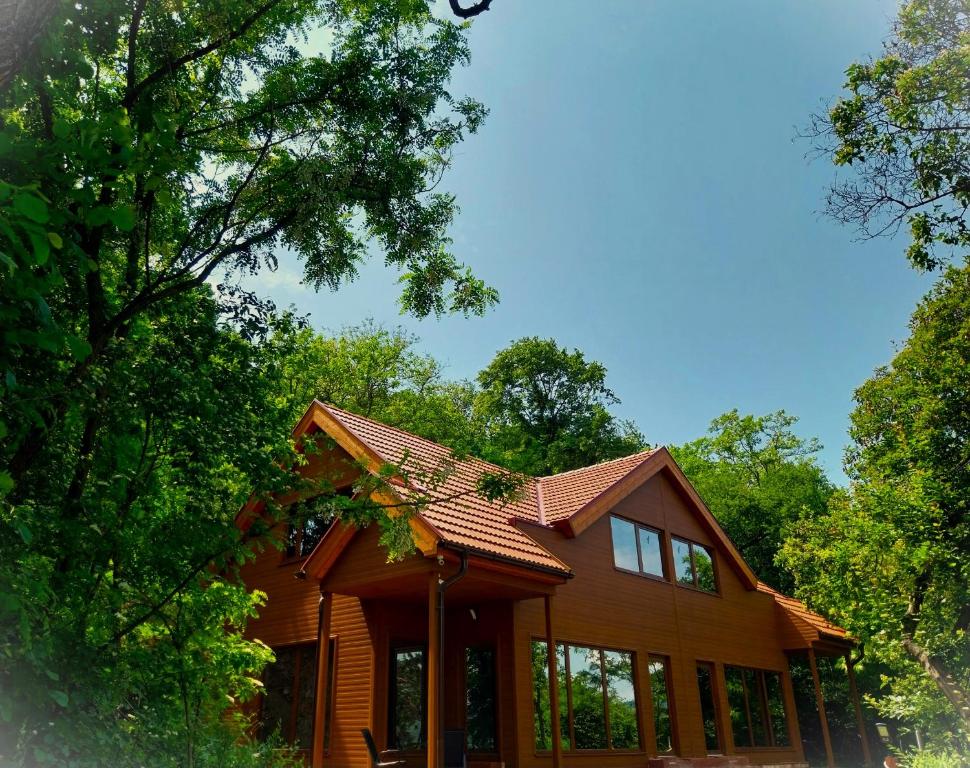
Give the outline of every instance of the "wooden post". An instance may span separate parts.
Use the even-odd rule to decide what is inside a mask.
[[[872,766],[872,761],[870,747],[868,741],[865,725],[854,674],[854,665],[851,656],[851,652],[847,652],[845,655],[850,692],[854,707],[857,725],[862,747],[864,763],[865,766]]]
[[[439,688],[439,667],[441,663],[441,654],[439,628],[438,572],[432,571],[430,575],[428,597],[428,639],[427,724],[426,729],[427,751],[427,768],[440,768],[439,750],[441,741],[440,720],[441,692]]]
[[[555,643],[552,626],[552,597],[547,594],[544,598],[545,614],[545,624],[549,678],[550,723],[552,743],[552,761],[553,768],[560,768],[562,757],[559,702],[558,697],[559,692]]]
[[[835,764],[834,757],[822,693],[814,648],[809,648],[808,653],[809,662],[814,684],[816,700],[822,731],[823,739],[826,755],[826,760],[828,768],[834,768]]]
[[[326,716],[329,705],[327,694],[329,679],[329,652],[332,615],[332,593],[322,591],[319,604],[318,617],[317,648],[314,715],[312,733],[312,768],[322,768],[324,764],[324,743]]]

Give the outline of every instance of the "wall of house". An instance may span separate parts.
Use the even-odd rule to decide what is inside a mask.
[[[574,569],[575,576],[567,585],[559,587],[553,600],[553,632],[556,640],[636,652],[637,690],[644,752],[655,754],[646,659],[651,654],[668,656],[671,663],[673,720],[679,754],[686,757],[706,756],[696,670],[698,660],[715,663],[720,731],[725,753],[747,754],[752,763],[781,763],[801,760],[801,750],[778,617],[771,597],[745,588],[721,551],[714,555],[720,594],[708,594],[685,586],[620,571],[614,568],[609,513],[572,540],[553,530],[529,525],[523,529]],[[724,664],[782,671],[791,749],[735,749],[732,740],[727,698],[723,683]],[[713,547],[713,540],[673,484],[659,473],[617,505],[612,513],[665,531],[667,568],[672,564],[670,534]],[[520,767],[551,765],[551,755],[535,752],[531,680],[531,640],[546,635],[543,601],[529,600],[517,603],[514,617]],[[564,752],[564,766],[643,766],[644,754]]]

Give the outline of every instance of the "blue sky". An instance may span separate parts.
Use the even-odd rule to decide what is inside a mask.
[[[511,340],[528,335],[551,337],[607,365],[610,385],[622,400],[617,413],[635,421],[651,443],[680,443],[703,435],[711,419],[730,408],[760,414],[783,408],[800,419],[800,434],[819,437],[825,447],[820,459],[834,480],[845,481],[840,469],[853,390],[905,340],[908,315],[932,281],[907,267],[903,238],[858,242],[854,232],[820,216],[825,186],[835,175],[829,162],[805,158],[810,146],[794,136],[811,114],[839,92],[848,63],[878,53],[897,9],[887,0],[734,0],[730,3],[681,0],[495,0],[492,10],[475,20],[470,30],[473,64],[455,74],[453,92],[481,99],[492,110],[483,130],[460,146],[443,186],[457,195],[462,211],[451,231],[459,258],[501,292],[501,304],[484,318],[447,317],[420,321],[398,314],[396,276],[377,259],[364,267],[358,280],[335,293],[315,293],[299,284],[299,265],[285,256],[277,273],[260,277],[259,285],[281,305],[293,304],[319,328],[333,329],[369,318],[407,328],[421,337],[421,348],[444,362],[451,377],[471,377]]]

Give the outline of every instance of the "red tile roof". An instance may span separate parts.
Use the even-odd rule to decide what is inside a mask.
[[[808,609],[806,605],[797,599],[786,596],[762,582],[758,582],[757,589],[761,592],[771,595],[782,609],[808,624],[819,633],[839,639],[847,640],[851,639],[847,630],[830,622],[822,616]]]
[[[475,458],[456,458],[448,448],[406,432],[331,406],[323,406],[331,415],[386,463],[402,467],[414,490],[430,495],[433,500],[421,508],[420,515],[432,526],[445,542],[493,555],[565,573],[570,571],[569,567],[525,533],[511,524],[512,517],[538,521],[534,481],[528,478],[521,499],[505,502],[488,500],[476,492],[476,483],[484,473],[508,473],[503,468]]]
[[[574,470],[536,479],[536,486],[542,519],[548,525],[570,517],[613,485],[625,477],[648,458],[655,453],[657,448],[629,456]]]

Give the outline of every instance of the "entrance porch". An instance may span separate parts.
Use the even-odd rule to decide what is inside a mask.
[[[372,656],[370,729],[379,750],[398,749],[409,766],[444,767],[446,736],[450,758],[457,750],[470,768],[495,768],[516,763],[516,718],[513,628],[513,605],[518,600],[544,598],[548,617],[549,598],[565,577],[464,552],[443,550],[434,558],[418,556],[368,572],[341,566],[351,561],[339,562],[322,581],[318,638],[331,637],[333,595],[344,595],[358,599],[368,627]],[[322,737],[327,719],[328,696],[318,696],[314,713],[314,736],[312,754],[312,768],[328,765]],[[317,642],[317,691],[328,691],[332,643]],[[550,694],[555,697],[555,668],[552,664]]]

